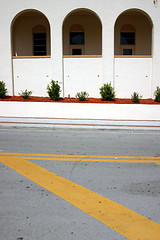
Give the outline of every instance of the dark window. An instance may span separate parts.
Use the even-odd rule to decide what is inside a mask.
[[[84,32],[70,32],[70,45],[77,45],[75,44],[80,45],[84,44]]]
[[[123,49],[123,55],[132,55],[132,49]]]
[[[82,49],[72,49],[72,55],[82,55]]]
[[[123,45],[135,45],[135,32],[121,32],[120,35],[120,44]]]
[[[46,33],[33,33],[33,48],[34,56],[41,56],[46,55]]]

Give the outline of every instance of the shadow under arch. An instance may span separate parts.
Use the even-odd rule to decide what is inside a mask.
[[[102,27],[102,21],[98,14],[94,11],[88,8],[78,8],[71,10],[65,17],[62,24],[63,26],[65,21],[71,14],[77,13],[75,12],[80,12],[81,11],[90,13],[96,16],[99,20],[101,24]]]
[[[152,36],[153,22],[149,14],[144,11],[140,9],[135,8],[131,8],[126,10],[119,14],[115,21],[114,28],[114,54],[117,55],[152,55]],[[129,25],[133,27],[136,31],[125,31],[121,32],[121,28],[123,30],[125,25]],[[128,39],[132,37],[132,40]]]
[[[34,9],[25,9],[16,14],[12,20],[10,27],[11,37],[11,42],[12,56],[34,56],[33,45],[33,40],[32,31],[35,27],[36,26],[41,25],[42,29],[46,28],[46,54],[44,55],[50,55],[50,48],[51,50],[50,43],[50,24],[48,19],[44,13],[38,10]]]
[[[73,10],[67,14],[63,21],[62,27],[63,31],[63,55],[102,55],[102,22],[98,14],[91,10],[87,8],[78,8]],[[73,29],[73,25],[76,26],[82,26],[77,29],[74,26],[74,31],[70,30]],[[79,30],[80,28],[85,30],[83,32]]]
[[[131,12],[136,12],[143,15],[147,18],[148,18],[148,19],[153,27],[153,22],[151,16],[143,10],[142,9],[134,8],[131,8],[127,9],[120,13],[117,17],[115,21],[114,27],[115,25],[117,20],[121,15]]]

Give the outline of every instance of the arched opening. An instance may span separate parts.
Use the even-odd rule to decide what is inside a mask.
[[[148,15],[140,10],[133,9],[123,12],[117,19],[115,25],[115,31],[114,36],[115,34],[114,47],[114,54],[117,55],[152,55],[152,22]]]
[[[13,21],[12,26],[12,56],[43,56],[50,55],[50,28],[49,23],[46,17],[41,12],[34,10],[26,10],[17,15]]]
[[[101,22],[99,18],[95,13],[90,10],[84,9],[79,9],[70,13],[65,19],[63,25],[63,55],[102,55],[102,27]]]

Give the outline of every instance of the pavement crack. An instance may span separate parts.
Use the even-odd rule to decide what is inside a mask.
[[[79,163],[80,162],[83,160],[79,160],[81,161],[76,161],[73,166],[70,172],[70,175],[69,180],[71,181],[73,173],[74,170]]]

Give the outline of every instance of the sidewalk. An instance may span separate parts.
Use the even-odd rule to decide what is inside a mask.
[[[143,121],[141,120],[137,121],[129,120],[131,121],[123,120],[115,120],[85,119],[73,119],[51,118],[18,118],[14,117],[14,118],[10,117],[6,118],[7,117],[1,117],[0,120],[0,128],[9,128],[27,128],[25,127],[34,128],[42,128],[40,129],[47,128],[53,129],[56,128],[71,128],[92,129],[102,129],[119,130],[117,129],[126,130],[128,129],[133,130],[160,130],[160,121]]]
[[[100,104],[66,103],[44,103],[36,102],[0,102],[0,128],[12,127],[16,128],[20,127],[41,128],[71,128],[94,129],[110,129],[112,130],[117,129],[146,130],[160,130],[160,105],[126,104]]]

